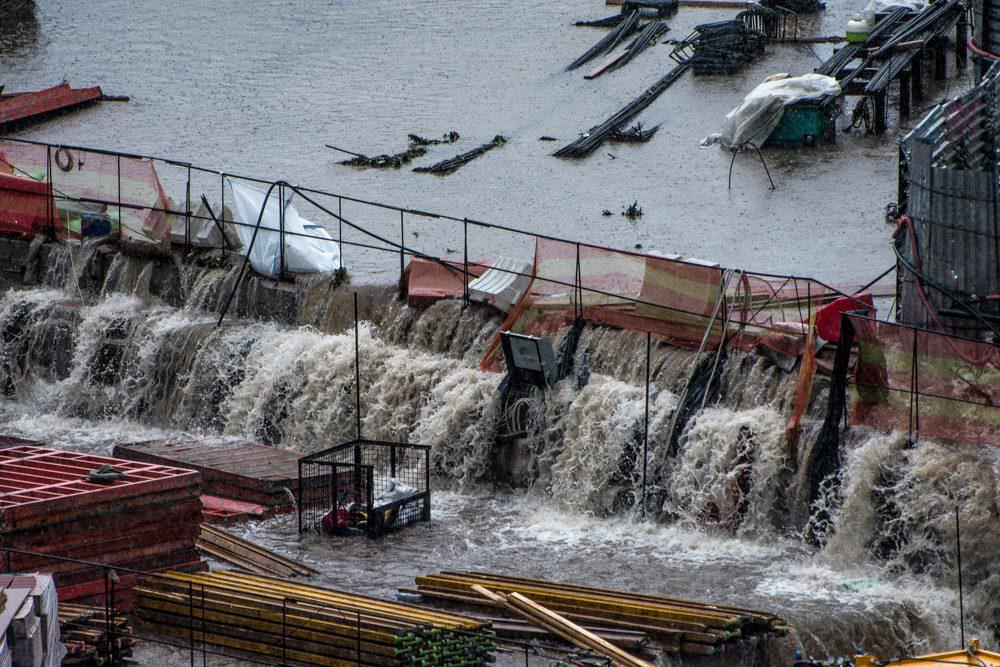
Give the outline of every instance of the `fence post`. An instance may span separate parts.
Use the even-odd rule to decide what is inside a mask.
[[[108,568],[105,565],[102,569],[104,585],[105,628],[104,636],[105,652],[105,658],[110,664],[114,664],[112,653],[111,626],[110,591],[110,584]]]
[[[360,665],[361,663],[361,649],[362,645],[361,630],[361,614],[359,609],[356,613],[357,615],[356,619],[357,621],[357,664]]]
[[[189,640],[190,666],[194,667],[195,663],[195,652],[194,629],[193,598],[193,585],[190,581],[188,584],[189,630]]]
[[[116,582],[118,577],[113,570],[110,573],[110,620],[108,620],[108,633],[110,648],[111,664],[114,665],[118,663],[118,646],[115,640],[116,635],[114,621],[116,614]]]
[[[57,239],[55,213],[55,191],[53,183],[52,171],[51,167],[52,161],[52,149],[51,145],[46,145],[47,156],[46,169],[46,177],[48,188],[49,201],[47,202],[48,216],[51,236],[53,240]]]
[[[404,218],[404,214],[402,210],[400,212],[400,250],[399,254],[400,268],[400,274],[399,283],[401,288],[404,283],[404,278],[405,270],[404,266],[405,262],[404,253],[405,241]],[[400,294],[401,298],[403,296],[401,292]]]
[[[650,374],[651,368],[651,332],[647,332],[646,343],[645,389],[645,401],[644,424],[642,456],[643,456],[642,469],[642,516],[645,517],[647,504],[647,471],[648,449],[649,413]]]
[[[287,598],[283,596],[282,599],[282,634],[281,638],[282,644],[282,666],[287,665],[287,634],[286,630],[287,620]]]
[[[343,227],[342,204],[342,197],[338,196],[338,242],[340,259],[339,260],[339,268],[344,268],[343,253]]]
[[[576,242],[576,250],[575,273],[574,280],[575,284],[574,297],[574,314],[576,319],[581,318],[583,310],[582,297],[582,278],[580,260],[580,244]]]
[[[463,297],[463,307],[468,304],[469,296],[468,286],[469,280],[468,244],[468,218],[463,219],[463,262],[464,266]]]
[[[283,184],[278,186],[279,205],[279,278],[284,280],[285,274],[285,209],[284,188]],[[266,208],[267,202],[264,205]]]
[[[206,667],[207,661],[206,623],[205,612],[205,585],[201,583],[201,620],[202,642],[202,663],[203,667]]]
[[[121,172],[121,156],[117,154],[116,159],[117,171],[118,219],[118,238],[121,240],[123,233],[122,204]],[[81,227],[81,236],[83,231]]]
[[[302,486],[302,462],[300,459],[297,463],[298,467],[298,477],[297,481],[298,497],[297,509],[298,521],[298,531],[300,535],[302,532],[302,522],[303,510],[302,505],[303,501]]]
[[[185,242],[190,249],[191,243],[191,228],[190,230],[192,212],[191,211],[191,166],[187,165],[187,176],[185,193],[186,195],[186,203]]]

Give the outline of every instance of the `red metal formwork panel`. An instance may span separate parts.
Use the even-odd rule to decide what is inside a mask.
[[[181,440],[162,440],[132,443],[116,446],[114,452],[116,456],[144,462],[193,468],[203,474],[203,491],[208,494],[263,505],[271,510],[284,505],[289,509],[294,505],[289,494],[296,492],[298,475],[298,454],[252,441],[229,442],[206,438],[193,438]]]
[[[0,529],[5,530],[28,517],[40,515],[51,516],[64,510],[131,498],[187,487],[197,487],[200,483],[200,476],[196,471],[29,445],[16,445],[0,449]],[[124,478],[106,483],[89,482],[88,474],[106,464],[110,465],[124,474]]]
[[[73,89],[67,82],[53,87],[34,92],[24,93],[0,102],[0,127],[10,123],[20,122],[35,117],[42,116],[56,111],[65,110],[84,104],[98,100],[103,96],[100,87]]]

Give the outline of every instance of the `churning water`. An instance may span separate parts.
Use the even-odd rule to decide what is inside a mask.
[[[30,138],[159,154],[251,175],[279,175],[304,184],[428,210],[441,210],[618,247],[644,246],[761,270],[810,274],[832,281],[862,283],[892,261],[881,211],[896,189],[894,139],[843,135],[838,144],[808,153],[766,151],[778,188],[772,192],[756,162],[739,160],[733,190],[726,187],[729,154],[697,147],[752,86],[774,71],[809,72],[818,61],[811,47],[774,44],[765,57],[734,78],[683,79],[643,114],[644,124],[665,123],[649,145],[612,147],[580,163],[555,160],[542,134],[569,141],[631,99],[671,65],[665,45],[595,83],[562,73],[563,66],[595,41],[597,32],[569,24],[610,13],[599,0],[571,3],[415,0],[108,1],[36,1],[29,17],[13,23],[0,19],[0,60],[8,90],[36,89],[64,79],[132,96],[132,102],[75,113],[33,128]],[[760,357],[735,353],[724,368],[720,397],[689,419],[673,453],[667,441],[692,354],[658,345],[653,351],[646,516],[640,512],[645,339],[626,333],[588,327],[577,350],[592,371],[588,383],[571,376],[542,396],[530,397],[533,419],[520,443],[499,444],[499,377],[475,366],[497,326],[497,317],[447,301],[419,313],[393,301],[382,306],[360,330],[362,424],[366,436],[430,443],[437,482],[433,521],[373,543],[297,537],[288,517],[242,528],[257,540],[316,565],[329,583],[386,596],[427,570],[481,568],[756,606],[787,616],[797,631],[772,648],[774,664],[783,664],[798,645],[817,655],[850,653],[855,644],[891,656],[957,642],[952,511],[960,506],[973,626],[992,625],[1000,589],[992,563],[998,536],[1000,465],[992,451],[921,442],[912,447],[898,434],[853,432],[845,448],[839,496],[828,498],[824,526],[810,525],[807,475],[782,456],[794,378]],[[306,452],[354,436],[354,340],[334,323],[348,302],[342,293],[318,300],[296,328],[235,318],[217,329],[215,311],[235,276],[223,270],[182,270],[179,285],[186,308],[161,306],[150,263],[118,256],[104,284],[87,287],[81,272],[93,247],[63,253],[40,290],[9,291],[0,302],[0,427],[65,448],[107,453],[117,442],[190,433],[258,438],[277,446]],[[504,133],[510,143],[443,179],[409,172],[348,169],[322,143],[373,153],[401,150],[407,132],[434,135],[457,129],[463,140],[427,157],[436,161]],[[835,34],[861,2],[831,0],[829,10],[800,24],[806,34]],[[409,243],[434,254],[457,247],[453,229],[432,220]],[[497,238],[478,232],[469,242],[473,259],[504,253],[530,258],[532,247],[501,246]],[[694,24],[731,17],[732,12],[684,9],[671,22],[671,36],[682,39]],[[392,262],[348,254],[347,265],[356,279],[392,276]],[[814,442],[825,393],[818,390],[801,430],[804,451]],[[638,223],[602,216],[635,200],[646,212]],[[809,527],[829,537],[821,548],[802,538]],[[396,220],[365,220],[377,231],[395,232]],[[160,173],[170,194],[177,195],[175,174]]]
[[[426,570],[452,567],[501,570],[757,606],[786,615],[797,631],[771,648],[776,665],[801,643],[812,654],[848,653],[855,644],[890,655],[935,648],[956,637],[952,511],[959,504],[965,521],[966,581],[975,625],[986,626],[994,616],[998,583],[992,571],[1000,467],[993,453],[922,442],[910,448],[896,435],[853,432],[846,448],[839,498],[831,500],[828,541],[819,549],[802,537],[809,515],[806,474],[786,461],[784,432],[794,378],[756,355],[733,353],[725,367],[719,401],[710,403],[688,420],[674,455],[665,443],[692,354],[654,345],[651,383],[647,513],[641,517],[643,363],[622,363],[622,354],[644,355],[644,338],[588,326],[581,336],[577,358],[587,358],[589,381],[572,374],[543,396],[533,396],[532,424],[518,445],[497,440],[500,376],[475,367],[496,320],[483,312],[445,303],[422,312],[388,301],[376,320],[360,325],[362,427],[366,436],[431,444],[436,485],[433,522],[375,542],[343,542],[310,536],[297,538],[291,517],[241,528],[263,543],[316,564],[327,582],[386,595]],[[122,280],[81,304],[78,291],[61,289],[9,290],[0,302],[0,377],[2,430],[67,448],[106,452],[118,442],[188,433],[257,438],[284,448],[307,452],[354,436],[354,333],[234,319],[216,328],[216,316],[193,301],[185,308],[165,307],[144,292],[143,269]],[[211,295],[203,280],[225,285],[226,274],[204,270],[187,276],[188,295]],[[817,420],[807,415],[802,441],[807,448],[815,437]],[[52,284],[66,285],[67,275],[53,275]]]

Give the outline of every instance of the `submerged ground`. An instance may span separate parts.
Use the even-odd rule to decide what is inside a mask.
[[[602,30],[573,27],[575,20],[601,17],[618,10],[598,0],[544,3],[479,0],[457,3],[417,0],[334,1],[107,2],[82,4],[55,0],[35,3],[34,21],[0,26],[0,63],[8,91],[39,88],[67,79],[75,85],[101,85],[107,93],[131,95],[131,103],[109,104],[47,123],[25,132],[26,137],[171,157],[232,172],[275,178],[426,210],[451,213],[615,247],[641,246],[760,271],[806,274],[831,282],[865,283],[893,263],[881,209],[895,196],[895,132],[879,139],[842,134],[837,145],[813,151],[768,151],[765,155],[778,188],[772,192],[757,157],[739,156],[730,189],[726,189],[730,154],[698,145],[760,80],[774,72],[806,73],[833,50],[831,45],[769,45],[766,56],[735,77],[685,77],[640,116],[643,125],[664,124],[658,135],[647,145],[608,144],[581,162],[553,158],[548,154],[612,114],[672,67],[669,45],[656,45],[624,68],[590,82],[563,67],[599,39]],[[336,164],[347,156],[324,148],[325,142],[368,154],[403,151],[409,131],[435,137],[451,130],[463,136],[457,145],[438,147],[414,164],[430,164],[504,134],[509,143],[444,178],[402,170],[357,170]],[[851,13],[860,10],[863,0],[833,0],[825,12],[800,19],[799,32],[810,35],[841,34]],[[684,39],[695,24],[732,17],[736,10],[683,9],[671,20],[667,38]],[[527,256],[531,246],[481,234],[472,240],[472,256],[493,256],[498,247]],[[414,244],[437,255],[455,246],[455,235],[427,224]],[[351,271],[391,277],[394,266],[382,256],[348,259]],[[367,216],[364,222],[396,235],[397,219]],[[618,214],[637,200],[644,217],[633,223]],[[928,104],[947,92],[930,88]],[[538,141],[545,134],[560,139],[555,143]]]
[[[758,161],[738,157],[731,191],[725,186],[730,154],[697,145],[757,82],[773,72],[810,72],[831,46],[775,45],[743,74],[732,78],[683,79],[640,116],[644,124],[664,123],[660,133],[645,146],[611,144],[579,163],[549,157],[552,150],[611,114],[672,66],[667,45],[655,46],[624,69],[591,82],[561,69],[602,33],[571,24],[617,11],[593,0],[566,3],[394,0],[367,2],[57,2],[37,2],[32,20],[0,24],[0,65],[8,91],[33,89],[66,80],[132,96],[130,104],[106,104],[37,126],[21,136],[168,156],[251,175],[270,177],[427,210],[448,212],[610,246],[675,252],[758,270],[809,275],[835,283],[860,284],[880,273],[893,262],[882,207],[895,197],[896,126],[882,139],[842,134],[836,146],[810,151],[765,151],[777,189],[771,192]],[[799,629],[775,654],[788,658],[800,640],[815,654],[845,654],[856,644],[895,653],[950,645],[957,639],[955,597],[947,583],[871,562],[849,537],[853,525],[864,544],[871,516],[847,517],[845,538],[818,554],[793,535],[777,529],[748,530],[737,536],[699,528],[689,521],[670,526],[629,517],[599,518],[588,503],[573,503],[573,490],[500,493],[485,484],[442,483],[450,489],[434,493],[434,522],[374,543],[298,537],[284,518],[247,528],[256,540],[315,564],[331,584],[386,595],[424,571],[452,568],[501,570],[763,607],[788,617]],[[117,442],[198,429],[173,411],[125,419],[120,411],[70,407],[59,397],[86,390],[79,376],[60,382],[33,381],[19,399],[0,399],[2,430],[57,445],[106,452]],[[321,351],[328,347],[349,358],[347,343],[309,332],[283,331],[243,322],[235,333],[283,351],[259,383],[234,394],[226,432],[257,436],[247,412],[291,362],[306,358],[305,372],[321,389],[331,372]],[[335,164],[344,157],[323,147],[326,142],[369,153],[402,151],[408,132],[435,135],[454,130],[463,136],[458,144],[437,148],[417,164],[428,164],[503,134],[511,141],[444,179],[403,170],[359,170]],[[562,432],[569,450],[585,453],[631,423],[639,404],[636,382],[606,377],[590,395],[566,397]],[[734,405],[701,421],[697,443],[723,451],[744,425],[771,438],[783,425],[773,410]],[[358,282],[384,282],[396,274],[395,260],[352,252],[344,261]],[[426,375],[448,372],[457,386],[493,387],[447,355],[423,353],[418,362]],[[861,2],[835,0],[826,12],[799,23],[805,34],[836,34]],[[425,222],[410,242],[435,254],[457,247],[453,229]],[[500,251],[530,259],[530,245],[484,234],[473,237],[471,255],[488,257]],[[669,37],[684,38],[695,23],[727,18],[734,12],[685,9],[670,21]],[[146,310],[136,317],[153,320],[150,345],[201,314],[183,312],[174,318]],[[873,439],[855,464],[869,475],[895,455],[893,447]],[[138,313],[143,305],[113,295],[86,315]],[[422,433],[455,440],[466,435],[427,418]],[[396,221],[378,216],[357,221],[394,234]],[[645,215],[634,223],[616,214],[637,200]],[[404,396],[384,409],[426,400]],[[560,143],[539,142],[542,135],[558,136]],[[100,331],[82,326],[81,338]],[[304,437],[288,445],[307,449]]]

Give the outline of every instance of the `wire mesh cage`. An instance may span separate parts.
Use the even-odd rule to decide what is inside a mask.
[[[338,535],[364,535],[372,539],[414,523],[430,520],[430,447],[426,445],[355,439],[299,459],[299,532],[315,531]]]

